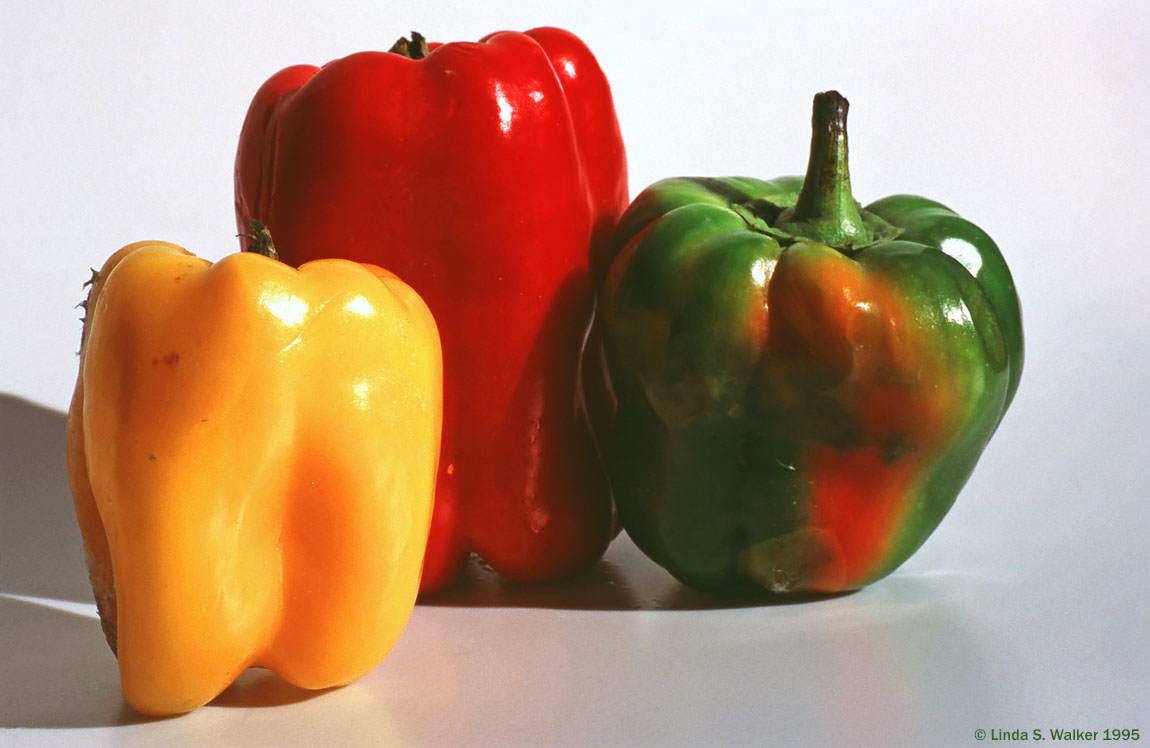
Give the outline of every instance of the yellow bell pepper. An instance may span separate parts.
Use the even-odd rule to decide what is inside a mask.
[[[258,253],[238,253],[211,264],[170,243],[140,242],[118,250],[95,276],[86,306],[79,375],[68,419],[68,468],[89,571],[106,637],[118,658],[123,696],[138,712],[154,715],[184,713],[212,700],[249,666],[268,667],[298,687],[318,689],[349,683],[375,667],[395,644],[413,610],[429,528],[441,430],[442,364],[437,325],[418,294],[385,269],[343,260],[319,260],[295,269]]]

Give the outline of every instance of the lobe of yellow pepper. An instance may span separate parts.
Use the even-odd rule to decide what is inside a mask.
[[[438,330],[428,309],[414,291],[382,268],[339,260],[319,260],[296,269],[250,252],[228,256],[214,265],[166,242],[143,242],[123,248],[103,265],[88,299],[78,379],[68,421],[68,461],[72,489],[93,586],[108,639],[118,656],[123,696],[139,712],[157,715],[187,712],[213,699],[250,665],[270,668],[298,687],[317,689],[350,683],[377,665],[397,641],[413,609],[429,527],[441,429],[442,367]]]

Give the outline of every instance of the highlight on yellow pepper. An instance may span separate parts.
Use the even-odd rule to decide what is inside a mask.
[[[188,712],[214,699],[248,666],[268,667],[293,684],[310,690],[348,684],[378,665],[395,644],[413,611],[430,522],[442,418],[442,358],[437,326],[419,295],[383,268],[341,260],[316,260],[296,269],[251,251],[230,255],[213,264],[169,243],[154,241],[128,245],[111,256],[94,278],[86,306],[78,377],[67,424],[68,469],[89,572],[106,638],[118,658],[123,695],[133,708],[148,715]]]

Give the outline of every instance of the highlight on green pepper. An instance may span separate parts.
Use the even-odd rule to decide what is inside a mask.
[[[909,195],[886,197],[863,208],[852,198],[847,162],[846,99],[833,91],[815,96],[810,160],[805,178],[671,178],[653,184],[635,199],[621,221],[600,307],[607,368],[617,401],[616,417],[601,438],[621,522],[640,549],[687,585],[717,590],[757,585],[775,593],[843,591],[860,588],[891,573],[920,547],[950,509],[1014,396],[1022,369],[1023,341],[1019,303],[1009,269],[989,235],[938,202]]]

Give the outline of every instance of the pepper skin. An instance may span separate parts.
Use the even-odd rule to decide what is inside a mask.
[[[827,593],[855,589],[886,576],[917,550],[951,507],[1017,390],[1024,355],[1020,313],[1012,278],[995,244],[983,231],[936,202],[906,195],[886,198],[861,209],[851,196],[847,166],[846,99],[833,92],[816,96],[811,158],[806,179],[667,179],[640,194],[622,220],[603,298],[607,364],[619,406],[613,426],[605,438],[609,471],[621,521],[638,546],[686,584],[709,589],[764,588],[771,591]]]
[[[549,580],[588,567],[599,558],[616,531],[609,492],[576,386],[581,348],[592,311],[594,288],[587,272],[592,249],[605,246],[628,200],[625,157],[608,83],[589,50],[573,34],[542,27],[525,33],[497,32],[478,43],[426,44],[418,34],[397,44],[393,52],[361,52],[319,67],[295,66],[275,74],[255,95],[241,133],[236,164],[236,210],[241,231],[253,217],[269,225],[284,261],[294,265],[327,253],[389,267],[415,288],[435,314],[443,341],[445,368],[444,434],[436,501],[422,587],[428,593],[456,580],[472,550],[505,576],[520,580]]]
[[[336,259],[309,263],[298,270],[256,253],[233,254],[213,265],[170,243],[140,242],[117,251],[98,273],[88,298],[78,378],[67,425],[68,469],[89,572],[106,636],[118,658],[123,696],[137,711],[152,715],[182,714],[210,701],[250,665],[270,668],[298,687],[320,689],[352,682],[377,665],[396,642],[413,609],[431,514],[441,421],[441,356],[435,323],[419,296],[384,269]]]

